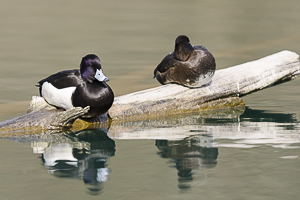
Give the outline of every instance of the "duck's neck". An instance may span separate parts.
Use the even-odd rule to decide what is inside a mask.
[[[187,61],[190,55],[194,49],[192,45],[188,42],[187,42],[183,44],[177,44],[176,43],[174,52],[176,59],[177,59],[181,61]]]

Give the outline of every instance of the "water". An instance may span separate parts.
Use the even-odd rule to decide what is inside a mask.
[[[300,182],[299,171],[299,128],[300,100],[299,89],[300,79],[296,80],[252,94],[243,98],[248,108],[239,115],[223,116],[218,119],[204,118],[200,115],[181,116],[176,118],[113,125],[109,130],[83,131],[79,133],[66,133],[48,134],[41,136],[23,136],[0,140],[0,188],[1,199],[92,199],[96,198],[109,199],[285,199],[297,199]],[[213,53],[217,62],[217,70],[260,58],[287,49],[300,54],[300,26],[298,22],[300,18],[298,1],[232,1],[228,2],[212,1],[86,1],[39,1],[31,0],[22,4],[18,1],[10,0],[1,2],[0,15],[0,121],[25,114],[32,95],[37,95],[36,82],[45,77],[60,70],[77,68],[82,57],[89,53],[96,53],[102,60],[104,72],[110,79],[109,83],[117,96],[140,90],[158,86],[158,82],[152,78],[153,70],[165,55],[173,50],[175,37],[180,34],[187,34],[194,45],[202,44]]]
[[[66,199],[89,199],[98,194],[105,199],[197,199],[201,198],[224,199],[297,199],[299,192],[300,165],[299,156],[300,137],[299,132],[299,124],[294,114],[273,113],[247,108],[241,116],[228,118],[203,118],[198,115],[180,116],[162,119],[155,122],[144,121],[127,123],[112,126],[107,133],[107,129],[97,130],[88,130],[31,136],[14,137],[9,140],[0,140],[1,180],[5,180],[0,183],[1,195],[10,199],[51,199],[55,198]]]

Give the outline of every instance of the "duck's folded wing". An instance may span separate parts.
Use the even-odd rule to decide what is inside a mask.
[[[48,82],[58,89],[66,88],[68,87],[77,86],[82,83],[82,78],[81,78],[79,70],[75,69],[73,70],[67,70],[59,72],[48,77],[39,81],[37,86],[40,87],[44,84],[42,83]]]

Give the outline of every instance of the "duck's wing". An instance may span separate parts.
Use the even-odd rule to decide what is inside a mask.
[[[79,70],[75,69],[73,70],[67,70],[59,72],[39,81],[37,87],[39,87],[39,91],[41,96],[42,96],[42,85],[46,82],[51,83],[55,88],[59,89],[71,87],[76,87],[82,83],[83,82],[80,74]]]
[[[48,82],[52,84],[54,86],[59,89],[70,87],[77,86],[82,83],[82,78],[81,78],[79,70],[75,69],[76,70],[67,70],[59,72],[39,81],[37,86],[40,87],[46,82]]]

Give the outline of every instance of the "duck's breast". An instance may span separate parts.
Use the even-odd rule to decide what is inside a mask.
[[[96,82],[92,83],[86,83],[85,85],[81,85],[77,87],[72,96],[72,102],[75,107],[78,106],[83,107],[90,106],[92,111],[92,109],[102,110],[105,110],[105,112],[110,108],[112,104],[114,99],[114,95],[110,87],[104,82]]]

